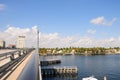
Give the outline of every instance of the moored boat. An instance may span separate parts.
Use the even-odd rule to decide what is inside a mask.
[[[93,76],[89,76],[91,77],[82,78],[82,80],[99,80]]]

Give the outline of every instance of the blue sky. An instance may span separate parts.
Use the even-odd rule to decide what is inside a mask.
[[[22,28],[31,28],[36,25],[39,27],[41,33],[47,33],[45,34],[54,33],[58,33],[61,35],[66,36],[77,35],[91,37],[97,39],[102,39],[114,37],[119,37],[120,31],[119,32],[120,26],[120,0],[0,0],[0,31],[4,31],[8,29],[9,26],[12,26]]]

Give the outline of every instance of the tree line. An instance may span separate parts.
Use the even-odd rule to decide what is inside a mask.
[[[39,48],[39,52],[41,55],[50,54],[60,54],[73,53],[77,55],[104,55],[110,53],[114,54],[115,52],[120,50],[120,48],[119,47],[115,47],[111,48],[110,46],[110,48],[100,47],[86,48],[82,47],[72,47],[60,48],[56,47],[58,48]]]

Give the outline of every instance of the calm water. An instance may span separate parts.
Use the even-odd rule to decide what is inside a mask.
[[[107,80],[120,80],[120,55],[107,55],[91,56],[80,56],[71,55],[67,56],[49,56],[42,58],[41,56],[41,59],[59,59],[61,60],[61,64],[57,65],[53,65],[56,66],[77,66],[78,68],[78,77],[74,78],[49,78],[43,80],[80,80],[84,77],[88,77],[92,75],[93,75],[100,80],[103,80],[103,78],[106,74],[107,77]]]

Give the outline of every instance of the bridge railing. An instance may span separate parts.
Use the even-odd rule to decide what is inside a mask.
[[[39,63],[40,65],[39,61],[40,63],[39,59],[39,55],[35,52],[30,59],[24,68],[17,80],[40,80],[41,71],[40,73],[39,71]]]
[[[23,54],[31,52],[31,51],[35,49],[33,48],[29,49],[17,49],[14,51],[7,52],[3,53],[0,54],[0,61],[5,60],[3,59],[10,58],[11,60],[16,58],[14,56],[16,55],[21,56]]]

